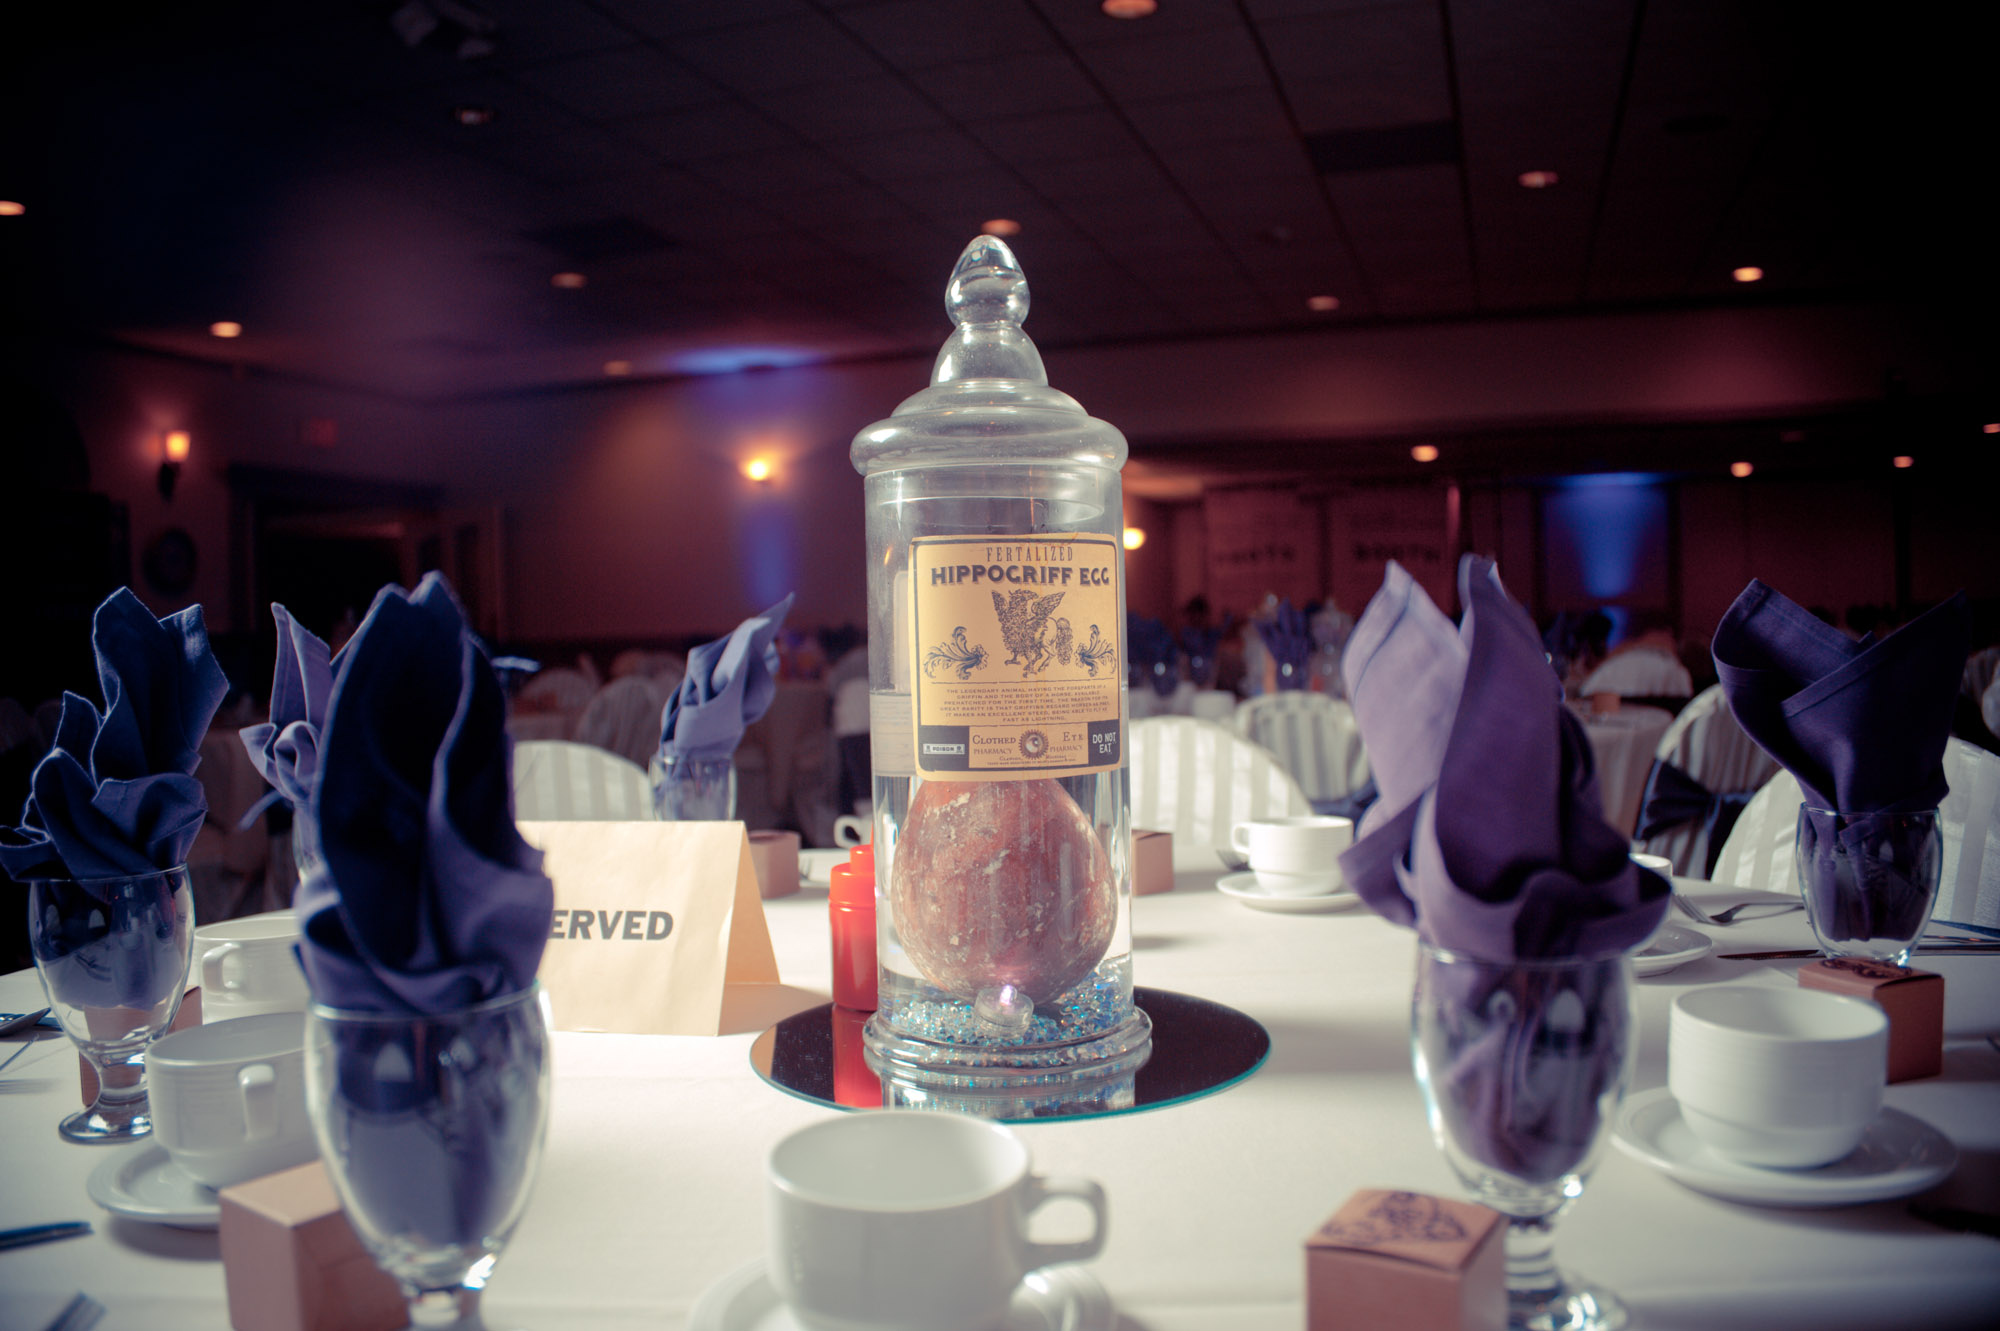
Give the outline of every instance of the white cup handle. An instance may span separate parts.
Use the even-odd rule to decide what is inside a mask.
[[[1239,854],[1247,857],[1250,853],[1249,841],[1250,829],[1250,823],[1236,823],[1231,827],[1230,840],[1231,848]]]
[[[201,967],[201,982],[204,993],[226,992],[243,988],[240,982],[234,985],[229,984],[224,978],[224,964],[227,958],[242,951],[240,944],[233,942],[224,942],[209,949],[203,956]]]
[[[1030,1176],[1026,1181],[1029,1192],[1024,1218],[1053,1198],[1064,1197],[1080,1200],[1091,1209],[1095,1221],[1092,1236],[1080,1242],[1061,1244],[1025,1243],[1024,1248],[1028,1268],[1032,1270],[1061,1263],[1081,1262],[1096,1257],[1103,1249],[1108,1221],[1106,1196],[1103,1187],[1094,1180],[1075,1178],[1045,1178]]]
[[[837,847],[849,848],[866,843],[872,829],[868,822],[851,815],[841,815],[834,820],[834,839]]]
[[[246,1066],[238,1072],[237,1081],[242,1100],[243,1114],[247,1138],[252,1141],[267,1140],[276,1135],[278,1126],[277,1077],[272,1065],[259,1063]]]

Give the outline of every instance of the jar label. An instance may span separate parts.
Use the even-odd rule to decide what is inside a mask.
[[[1121,683],[1122,550],[1117,539],[1091,532],[998,537],[924,536],[911,542],[911,675],[915,684],[915,765],[917,774],[970,780],[1079,775],[1115,768],[1122,762]]]

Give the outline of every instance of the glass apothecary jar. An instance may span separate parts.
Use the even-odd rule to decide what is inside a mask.
[[[1021,326],[1029,308],[1026,279],[1007,245],[981,236],[965,249],[947,286],[947,309],[957,327],[936,358],[931,385],[855,437],[851,459],[866,479],[871,716],[878,907],[879,1008],[865,1030],[869,1059],[885,1077],[977,1077],[1010,1068],[1097,1079],[1136,1069],[1149,1052],[1150,1022],[1133,1004],[1124,642],[1125,607],[1120,472],[1128,451],[1121,433],[1048,385],[1041,358]]]

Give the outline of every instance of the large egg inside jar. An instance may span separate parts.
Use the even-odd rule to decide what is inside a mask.
[[[902,947],[927,981],[957,997],[1005,1006],[1023,996],[1037,1006],[1053,1001],[1090,973],[1110,946],[1118,899],[1108,857],[1088,818],[1057,780],[1002,782],[925,781],[913,798],[895,854],[889,896]]]

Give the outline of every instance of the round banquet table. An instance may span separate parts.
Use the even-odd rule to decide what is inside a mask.
[[[1459,1195],[1430,1137],[1405,1042],[1414,940],[1361,908],[1316,916],[1258,913],[1214,890],[1214,874],[1190,873],[1171,892],[1135,900],[1135,963],[1140,984],[1202,996],[1254,1016],[1272,1036],[1270,1060],[1245,1081],[1211,1096],[1146,1112],[1018,1126],[1041,1171],[1099,1178],[1110,1198],[1109,1244],[1091,1268],[1119,1309],[1118,1331],[1297,1331],[1303,1324],[1303,1240],[1357,1188],[1382,1186]],[[485,1302],[493,1327],[664,1330],[681,1327],[705,1287],[763,1253],[762,1157],[782,1134],[836,1112],[773,1089],[751,1071],[751,1026],[716,1038],[559,1034],[550,1138],[530,1210],[495,1271]],[[1734,1328],[1992,1327],[2000,1317],[2000,1247],[1993,1238],[1948,1231],[1911,1215],[1907,1200],[1813,1212],[1726,1203],[1686,1189],[1608,1145],[1584,1194],[1556,1230],[1559,1257],[1624,1296],[1639,1328],[1727,1331]],[[76,1060],[67,1040],[45,1040],[0,1076],[0,1140],[5,1142],[0,1228],[89,1217],[98,1229],[85,1238],[0,1253],[0,1327],[40,1331],[78,1289],[108,1305],[103,1331],[221,1331],[229,1325],[216,1236],[113,1218],[88,1200],[84,1182],[104,1150],[60,1142],[54,1124],[77,1099]],[[1948,976],[1948,1043],[1943,1076],[1889,1088],[1887,1101],[1948,1133],[1963,1155],[1957,1173],[1925,1199],[1968,1210],[2000,1214],[2000,1048],[2000,955],[1921,959]],[[1664,1085],[1667,1004],[1684,987],[1725,982],[1790,986],[1798,961],[1726,962],[1711,956],[1639,985],[1643,1035],[1635,1090]],[[776,1014],[826,1001],[829,969],[824,891],[765,902],[784,981]],[[1798,913],[1712,930],[1726,952],[1809,944]],[[0,1012],[41,1005],[35,975],[0,975]],[[1729,888],[1688,882],[1695,899],[1717,906],[1742,897]],[[1051,1237],[1069,1216],[1050,1214]]]
[[[1630,838],[1634,833],[1644,789],[1659,742],[1674,720],[1672,715],[1660,707],[1630,706],[1600,716],[1579,705],[1575,709],[1583,722],[1594,756],[1600,797],[1606,820]]]

